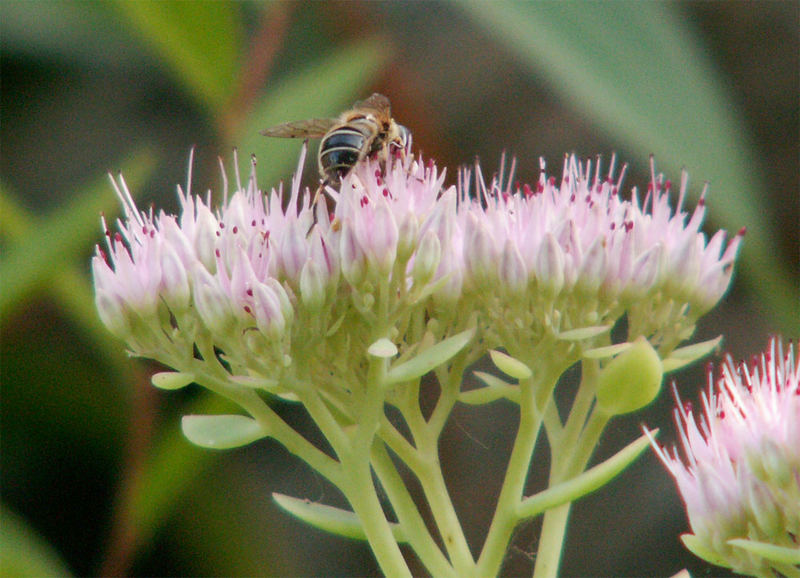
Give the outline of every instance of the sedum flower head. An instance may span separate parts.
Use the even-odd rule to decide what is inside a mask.
[[[247,183],[239,182],[217,210],[208,201],[179,189],[182,210],[179,216],[137,210],[121,178],[115,186],[127,209],[117,234],[107,233],[107,250],[98,250],[93,262],[97,306],[103,321],[136,355],[154,358],[182,372],[210,371],[212,375],[286,394],[309,385],[328,388],[341,405],[367,380],[368,346],[383,338],[395,344],[401,356],[474,326],[480,332],[465,360],[469,362],[490,348],[502,346],[514,355],[532,351],[539,343],[558,343],[568,363],[580,358],[570,343],[579,335],[598,336],[627,314],[630,340],[644,335],[664,356],[692,333],[695,320],[718,301],[728,286],[741,235],[726,244],[722,230],[708,240],[700,230],[705,210],[703,200],[690,216],[682,210],[687,181],[683,178],[676,210],[669,203],[669,183],[656,176],[644,199],[623,200],[618,192],[622,175],[601,176],[599,168],[567,156],[560,183],[543,172],[535,187],[503,185],[503,174],[486,185],[477,166],[474,191],[469,172],[462,172],[457,186],[444,186],[445,173],[409,154],[382,167],[374,161],[359,163],[329,195],[336,204],[330,215],[325,199],[313,206],[300,189],[300,170],[286,192],[282,186],[266,195],[257,188],[254,168]]]
[[[717,303],[727,289],[743,231],[725,246],[725,231],[718,231],[709,241],[700,229],[705,214],[705,192],[691,216],[682,210],[689,178],[683,175],[676,209],[670,205],[670,182],[654,174],[650,188],[642,200],[634,188],[631,201],[621,198],[620,188],[625,169],[616,177],[613,159],[607,176],[601,174],[600,163],[579,163],[575,157],[566,157],[560,182],[542,172],[534,188],[526,185],[514,191],[502,184],[502,174],[488,186],[478,177],[475,195],[468,195],[468,187],[462,185],[458,217],[464,240],[463,269],[465,295],[481,303],[493,326],[506,334],[496,336],[497,342],[516,341],[529,348],[549,336],[556,337],[591,327],[610,327],[626,313],[629,327],[628,342],[644,335],[665,356],[692,334],[695,321]],[[519,332],[510,320],[522,320]],[[461,183],[469,183],[469,175],[462,175]]]
[[[690,408],[679,406],[675,412],[685,459],[681,460],[674,448],[670,450],[654,446],[659,457],[674,477],[685,503],[692,531],[684,540],[695,553],[717,564],[727,566],[740,573],[755,575],[795,575],[800,564],[800,369],[792,345],[785,353],[781,341],[773,338],[767,351],[749,365],[742,363],[737,366],[728,355],[716,384],[710,374],[708,391],[702,396],[703,414],[696,419]],[[793,561],[795,568],[787,573]],[[777,547],[774,551],[764,545]]]

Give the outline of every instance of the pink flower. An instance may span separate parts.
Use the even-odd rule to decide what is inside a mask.
[[[792,345],[785,353],[781,340],[773,339],[767,351],[749,365],[742,363],[737,366],[728,355],[716,385],[709,374],[709,389],[702,397],[703,413],[696,421],[690,406],[679,405],[675,412],[685,459],[681,460],[675,448],[671,450],[653,445],[659,457],[675,479],[685,503],[693,535],[683,538],[693,551],[715,563],[728,566],[740,573],[759,575],[786,574],[785,568],[775,561],[728,541],[738,539],[755,541],[795,550],[800,560],[800,477],[800,369]]]
[[[566,157],[561,184],[543,172],[535,188],[505,186],[503,173],[487,187],[477,167],[477,191],[472,195],[468,173],[461,173],[458,186],[444,186],[445,174],[410,153],[383,166],[373,160],[358,164],[329,195],[336,205],[329,216],[325,198],[315,207],[301,191],[299,170],[287,193],[282,186],[266,195],[256,187],[254,168],[246,183],[236,179],[234,193],[224,190],[220,209],[187,191],[179,191],[182,213],[179,217],[138,211],[121,179],[114,185],[127,210],[117,235],[108,234],[108,247],[93,259],[98,311],[106,325],[138,355],[153,357],[172,367],[195,363],[194,349],[205,343],[204,359],[222,350],[229,366],[295,382],[323,379],[342,381],[349,374],[344,359],[363,367],[368,345],[391,334],[400,351],[414,345],[404,331],[426,326],[436,339],[460,332],[477,321],[488,330],[482,347],[515,347],[513,341],[531,344],[538,338],[575,329],[609,327],[627,313],[631,337],[648,336],[665,355],[690,335],[696,319],[719,299],[727,288],[741,237],[737,235],[725,248],[723,232],[708,242],[699,228],[705,210],[702,201],[690,218],[681,209],[687,185],[684,178],[676,211],[669,206],[668,186],[657,177],[644,201],[621,199],[613,165],[605,178],[590,164]],[[339,367],[341,376],[332,375],[330,367]]]
[[[670,183],[655,175],[643,202],[635,190],[631,201],[623,200],[618,192],[625,169],[616,178],[613,159],[607,176],[601,176],[600,167],[567,156],[560,183],[545,174],[543,161],[541,176],[534,189],[525,185],[512,190],[502,174],[486,186],[476,166],[477,184],[474,194],[469,188],[470,174],[461,175],[459,224],[464,232],[464,273],[466,289],[491,298],[496,287],[513,290],[518,296],[527,295],[535,300],[530,312],[536,317],[536,310],[547,317],[541,324],[552,322],[552,303],[561,314],[562,325],[550,328],[557,332],[588,325],[613,324],[626,308],[633,331],[629,341],[640,335],[655,336],[660,343],[672,347],[690,334],[695,320],[713,306],[727,290],[743,230],[725,246],[725,231],[718,232],[709,242],[700,230],[705,212],[704,194],[691,216],[682,210],[689,179],[683,175],[676,209],[670,207]],[[668,327],[680,328],[670,334]]]

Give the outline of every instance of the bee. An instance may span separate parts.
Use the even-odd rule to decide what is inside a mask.
[[[260,131],[262,135],[270,137],[293,138],[321,138],[318,154],[318,167],[322,182],[314,198],[315,202],[321,190],[327,185],[338,185],[345,176],[350,173],[356,164],[368,157],[376,157],[384,163],[392,150],[404,151],[409,144],[411,136],[407,128],[395,122],[391,115],[389,99],[380,93],[375,93],[365,100],[356,102],[351,109],[342,113],[336,118],[317,118],[285,123]]]

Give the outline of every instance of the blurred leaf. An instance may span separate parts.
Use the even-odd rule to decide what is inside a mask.
[[[131,511],[134,525],[138,531],[139,543],[146,542],[171,511],[177,500],[192,482],[196,478],[203,475],[206,471],[218,458],[221,454],[193,446],[183,435],[176,421],[163,428],[161,437],[151,449],[151,453],[142,475],[141,489],[136,496]],[[203,391],[201,395],[184,410],[188,413],[204,414],[221,413],[232,410],[231,403],[216,395]]]
[[[15,205],[5,190],[0,191],[3,231],[18,235],[20,231],[26,231],[24,237],[17,236],[16,242],[10,242],[0,265],[0,277],[3,281],[3,290],[0,296],[0,317],[4,317],[22,300],[46,288],[50,288],[57,277],[66,273],[69,267],[77,262],[77,257],[101,236],[99,217],[102,212],[113,214],[118,211],[119,201],[115,198],[112,188],[105,176],[87,187],[87,192],[74,199],[68,206],[58,209],[41,221],[30,222],[23,211]],[[123,171],[132,183],[140,182],[153,166],[152,156],[147,152],[139,152],[131,157],[124,165]],[[88,304],[93,301],[89,292]]]
[[[0,575],[11,577],[71,576],[71,572],[52,547],[19,517],[11,512],[3,505],[0,509],[0,517],[2,521],[0,525]]]
[[[385,44],[374,38],[347,46],[266,87],[264,97],[243,127],[243,132],[235,139],[242,154],[239,160],[239,169],[242,175],[250,175],[249,154],[256,152],[260,162],[257,167],[258,181],[262,188],[275,187],[280,179],[287,180],[292,170],[296,167],[301,145],[300,140],[269,139],[259,134],[262,129],[288,121],[319,117],[335,116],[352,105],[355,101],[366,97],[365,88],[373,79],[388,57]],[[316,162],[312,160],[313,180],[317,179]]]
[[[41,61],[54,61],[60,64],[90,66],[95,69],[100,65],[119,67],[139,60],[139,53],[130,50],[130,39],[118,34],[113,21],[106,12],[98,9],[98,2],[51,2],[3,1],[0,22],[0,37],[3,55],[23,54]]]
[[[710,215],[732,232],[748,226],[739,267],[745,279],[771,311],[773,322],[789,333],[796,333],[799,316],[797,282],[776,257],[774,237],[758,204],[766,189],[754,167],[758,167],[731,97],[698,40],[672,3],[621,1],[612,3],[592,2],[544,2],[538,3],[478,2],[456,3],[483,29],[527,65],[533,73],[546,79],[555,93],[624,144],[628,150],[654,154],[659,166],[677,176],[683,163],[694,179],[711,181]]]
[[[163,2],[152,0],[120,0],[114,4],[153,49],[157,57],[164,61],[197,100],[208,108],[212,115],[228,102],[236,83],[239,67],[239,52],[242,42],[241,5],[237,3],[204,1],[182,2]]]

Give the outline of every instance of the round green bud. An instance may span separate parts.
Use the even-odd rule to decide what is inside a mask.
[[[610,415],[617,415],[632,412],[644,407],[653,401],[660,391],[663,373],[662,362],[656,351],[644,337],[639,337],[632,346],[616,357],[605,366],[598,376],[596,395],[599,407]]]

